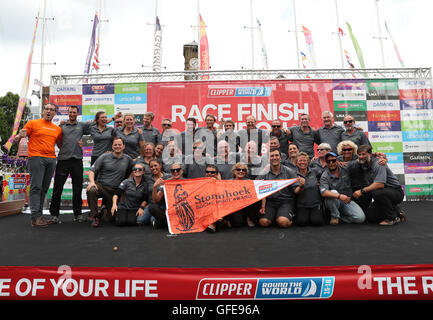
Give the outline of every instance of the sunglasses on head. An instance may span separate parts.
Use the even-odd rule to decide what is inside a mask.
[[[354,149],[352,148],[343,148],[342,151],[346,152],[347,151],[351,151]]]
[[[325,161],[327,162],[325,163],[334,163],[338,160],[336,159],[330,159]]]
[[[241,172],[247,172],[247,169],[243,168],[236,168],[236,171]]]
[[[354,122],[354,120],[347,120],[343,121],[344,123],[345,124]]]
[[[209,170],[204,171],[208,174],[217,174],[217,171]]]
[[[182,168],[174,168],[169,170],[172,172],[180,172],[181,169],[182,171]]]

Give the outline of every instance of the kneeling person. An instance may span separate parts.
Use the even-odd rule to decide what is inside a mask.
[[[271,226],[274,222],[279,226],[285,228],[290,227],[292,224],[294,216],[294,207],[295,191],[298,186],[298,182],[295,183],[263,199],[261,207],[259,211],[260,214],[259,221],[260,226],[265,227]],[[279,149],[272,149],[269,154],[270,164],[270,171],[266,174],[258,177],[255,179],[271,180],[290,179],[297,178],[297,174],[289,168],[281,164],[281,153]]]
[[[349,223],[363,223],[365,220],[365,215],[360,206],[351,200],[352,193],[350,176],[348,170],[339,166],[337,162],[337,155],[331,151],[325,157],[327,166],[320,179],[320,190],[321,194],[325,199],[325,206],[330,212],[331,217],[330,224],[334,225],[338,224],[340,219],[344,222]]]

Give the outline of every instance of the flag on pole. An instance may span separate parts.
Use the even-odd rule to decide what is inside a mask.
[[[397,56],[400,63],[403,68],[405,68],[404,62],[399,53],[399,51],[395,42],[387,25],[386,20],[385,22],[385,27],[389,35],[392,42]]]
[[[352,31],[351,25],[347,22],[346,23],[347,27],[353,44],[355,51],[358,57],[358,58],[361,68],[365,69],[365,65],[363,55],[360,47],[359,44]]]
[[[278,191],[295,183],[298,179],[276,180],[217,180],[213,178],[199,178],[195,179],[175,180],[166,180],[164,184],[164,191],[166,206],[166,214],[169,232],[173,234],[199,232],[203,231],[211,224],[227,215],[246,207]]]
[[[96,31],[98,26],[99,20],[97,11],[95,14],[91,37],[87,56],[84,70],[84,74],[89,74],[91,65],[92,65],[92,57],[93,57],[96,45]]]
[[[153,67],[153,71],[155,72],[159,72],[161,71],[162,51],[161,44],[162,46],[162,30],[159,19],[160,18],[156,17],[155,31],[154,36],[154,46]]]
[[[302,27],[306,43],[308,49],[311,57],[311,63],[313,68],[316,68],[317,66],[315,58],[315,53],[312,35],[311,31],[303,25],[302,26]]]
[[[5,149],[9,151],[14,141],[14,139],[18,131],[22,116],[26,103],[26,99],[29,87],[30,78],[32,61],[33,52],[35,43],[37,30],[39,19],[39,12],[38,12],[32,41],[31,46],[29,57],[28,57],[26,69],[21,89],[20,95],[13,127],[12,134],[8,140],[4,145]]]
[[[93,60],[92,66],[97,72],[99,69],[99,37],[98,37],[96,42],[96,46],[94,55]]]
[[[200,40],[199,38],[200,44],[200,69],[203,70],[208,70],[210,69],[209,56],[209,48],[207,35],[206,31],[206,27],[204,21],[200,14]],[[210,76],[206,75],[202,75],[202,80],[208,80]]]
[[[304,69],[307,69],[306,63],[310,61],[309,60],[304,52],[301,51],[300,53],[301,55],[302,64]],[[310,76],[308,75],[306,75],[306,78],[310,78]]]
[[[264,42],[263,34],[261,28],[261,24],[258,19],[256,19],[257,21],[259,33],[259,36],[261,44],[262,59],[263,67],[266,71],[267,70],[269,69],[268,64],[268,60],[266,48]]]

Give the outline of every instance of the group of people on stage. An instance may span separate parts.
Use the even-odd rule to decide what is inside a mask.
[[[28,168],[30,175],[30,195],[31,225],[35,227],[45,227],[53,223],[60,223],[60,205],[64,184],[70,174],[72,180],[74,221],[82,222],[87,220],[82,211],[83,166],[82,135],[90,135],[94,142],[86,192],[92,227],[98,227],[102,221],[112,221],[118,225],[135,225],[150,224],[155,228],[166,226],[165,204],[163,186],[166,179],[191,179],[205,177],[227,180],[258,179],[271,180],[296,178],[295,183],[209,226],[208,231],[215,232],[219,227],[260,226],[265,227],[276,225],[285,228],[293,225],[336,225],[341,221],[347,223],[362,223],[366,221],[388,226],[405,220],[406,216],[399,207],[404,195],[399,181],[389,168],[385,154],[372,152],[372,147],[364,131],[356,126],[354,117],[348,114],[344,118],[344,127],[335,125],[332,112],[322,112],[323,126],[317,129],[311,128],[309,114],[300,114],[299,125],[284,129],[280,120],[274,120],[270,131],[256,127],[256,120],[252,115],[246,118],[245,128],[235,132],[235,123],[231,120],[222,120],[216,129],[216,117],[210,114],[205,116],[206,127],[198,128],[196,118],[187,118],[183,133],[173,129],[171,119],[163,119],[161,132],[152,125],[154,116],[151,112],[144,114],[142,127],[136,128],[133,114],[118,114],[109,119],[104,111],[97,112],[93,122],[77,122],[78,106],[69,106],[68,119],[57,126],[51,122],[57,111],[54,104],[45,104],[41,119],[29,121],[14,139],[18,143],[23,138],[28,137]],[[55,172],[53,191],[49,210],[51,215],[50,220],[43,216],[43,202]],[[60,148],[56,158],[55,144]],[[317,144],[317,157],[313,150]],[[102,207],[97,205],[102,197]],[[106,125],[114,120],[114,126]]]

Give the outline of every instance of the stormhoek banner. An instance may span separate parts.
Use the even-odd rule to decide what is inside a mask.
[[[341,126],[345,114],[353,114],[357,124],[363,128],[370,140],[374,151],[385,153],[389,160],[388,165],[397,176],[405,192],[405,200],[433,200],[433,161],[430,156],[433,149],[433,120],[432,79],[410,79],[380,79],[358,80],[351,79],[325,80],[282,80],[193,81],[133,83],[118,83],[75,85],[54,85],[50,87],[50,101],[56,101],[65,108],[72,104],[79,105],[82,121],[93,120],[97,110],[106,110],[108,118],[118,111],[136,114],[136,126],[142,126],[143,113],[150,111],[156,115],[153,124],[161,133],[161,121],[166,118],[172,120],[174,129],[184,132],[186,119],[190,117],[196,118],[199,126],[204,128],[206,114],[216,115],[218,124],[222,119],[230,119],[234,121],[236,131],[245,128],[246,117],[250,115],[256,117],[258,128],[271,129],[272,120],[280,120],[283,128],[299,125],[299,118],[302,113],[310,114],[310,126],[315,129],[322,127],[321,113],[326,110],[333,112],[336,123]],[[85,146],[84,168],[89,168],[91,143]],[[58,115],[53,121],[65,120],[66,115]]]
[[[433,300],[433,264],[424,265],[379,265],[306,267],[256,268],[141,268],[107,267],[71,267],[64,265],[57,267],[48,267],[0,266],[0,300],[253,300],[258,301],[273,300]]]

